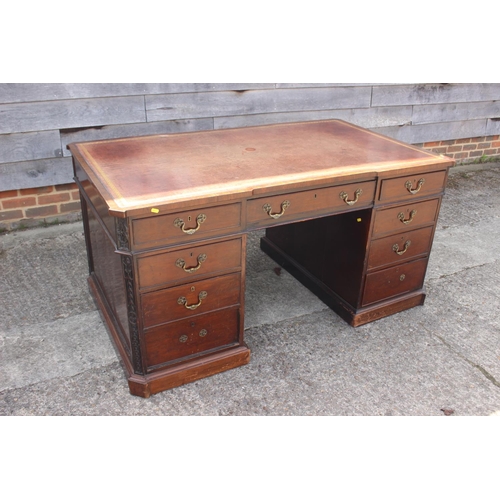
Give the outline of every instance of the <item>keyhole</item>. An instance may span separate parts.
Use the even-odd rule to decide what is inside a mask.
[[[195,287],[193,285],[191,288],[192,293],[193,292],[195,291]]]
[[[191,221],[191,216],[188,216],[188,221]]]

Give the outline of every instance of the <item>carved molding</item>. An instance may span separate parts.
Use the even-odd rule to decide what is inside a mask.
[[[132,354],[132,362],[135,373],[140,374],[144,373],[142,361],[141,350],[137,317],[137,309],[135,297],[133,265],[132,258],[129,256],[122,256],[122,264],[126,290],[127,300],[127,310],[130,333],[130,337]]]
[[[116,232],[117,240],[117,244],[118,250],[130,250],[129,238],[128,227],[127,219],[116,218],[115,221]]]

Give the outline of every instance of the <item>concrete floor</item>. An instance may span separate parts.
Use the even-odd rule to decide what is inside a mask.
[[[279,276],[274,271],[276,264],[258,250],[259,232],[249,236],[246,303],[246,340],[252,352],[251,364],[143,399],[130,395],[124,372],[91,297],[86,284],[87,262],[81,222],[0,235],[0,415],[392,415],[421,416],[500,415],[500,163],[453,168],[444,198],[426,278],[426,305],[353,329],[283,270]]]

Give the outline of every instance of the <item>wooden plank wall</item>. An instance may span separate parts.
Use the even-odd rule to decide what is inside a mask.
[[[44,84],[2,83],[0,87],[0,191],[66,184],[72,182],[72,170],[70,154],[66,147],[70,142],[140,135],[248,126],[284,122],[339,118],[413,144],[435,141],[494,135],[500,134],[500,84],[373,84],[287,84],[281,83],[233,84],[229,83],[97,84]]]

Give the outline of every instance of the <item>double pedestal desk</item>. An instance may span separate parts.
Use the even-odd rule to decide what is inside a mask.
[[[131,394],[143,397],[249,363],[250,351],[244,341],[244,308],[246,232],[266,228],[261,248],[354,327],[424,303],[423,283],[448,169],[454,161],[338,120],[330,120],[139,137],[70,144],[76,181],[80,190],[90,275],[89,286],[124,363]]]

